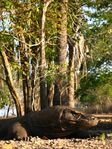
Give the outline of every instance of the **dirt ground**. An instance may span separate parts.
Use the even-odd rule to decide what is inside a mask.
[[[0,144],[0,148],[3,149],[111,149],[112,147],[112,137],[110,140],[109,138],[104,140],[99,140],[95,138],[87,139],[74,139],[76,138],[68,139],[57,139],[49,140],[45,140],[38,138],[33,138],[29,141],[12,141],[14,140],[3,142],[5,141],[1,141]]]
[[[65,138],[61,139],[60,138],[56,139],[48,139],[46,138],[42,139],[38,137],[33,137],[29,139],[31,140],[25,141],[21,140],[23,141],[10,140],[6,141],[2,140],[0,142],[0,149],[112,149],[112,114],[107,115],[103,115],[99,114],[101,115],[95,115],[99,120],[99,124],[95,127],[91,129],[87,130],[84,131],[86,132],[82,132],[78,133],[80,134],[77,138],[77,133],[73,135],[69,138]]]

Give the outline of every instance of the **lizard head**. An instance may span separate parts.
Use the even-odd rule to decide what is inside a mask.
[[[98,123],[98,119],[97,118],[90,115],[87,115],[80,113],[78,119],[77,117],[76,123],[77,127],[82,129],[85,128],[89,128],[97,125]]]
[[[72,126],[70,127],[78,129],[89,128],[95,126],[98,124],[98,119],[90,115],[87,115],[77,111],[69,109],[65,109],[63,112],[61,119],[61,123],[62,121],[64,127],[64,125],[66,126],[70,126],[68,127]]]

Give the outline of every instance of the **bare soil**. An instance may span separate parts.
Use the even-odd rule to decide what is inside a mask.
[[[12,141],[14,140],[8,141],[1,141],[0,144],[0,148],[3,149],[111,149],[112,147],[112,139],[99,140],[95,138],[87,139],[73,139],[75,138],[69,139],[57,139],[49,140],[45,140],[38,138],[32,138],[31,141]]]

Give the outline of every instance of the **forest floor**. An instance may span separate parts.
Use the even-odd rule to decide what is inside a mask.
[[[45,140],[38,138],[33,138],[29,141],[12,141],[14,140],[6,141],[0,141],[0,149],[112,149],[112,137],[110,140],[109,138],[104,140],[99,140],[95,138],[87,139],[74,139],[76,138],[68,139],[57,139],[49,140]]]
[[[91,131],[95,132],[97,130],[97,132],[100,132],[100,135],[92,137],[94,136],[91,135],[91,137],[84,137],[82,140],[79,136],[78,138],[76,137],[67,138],[59,139],[61,138],[55,139],[48,139],[46,138],[42,139],[38,137],[32,137],[30,140],[26,141],[20,140],[22,141],[10,140],[6,140],[8,141],[1,140],[0,143],[0,149],[112,149],[112,114],[106,115],[96,115],[98,114],[94,115],[99,118],[100,122],[99,123],[98,128],[96,128]]]

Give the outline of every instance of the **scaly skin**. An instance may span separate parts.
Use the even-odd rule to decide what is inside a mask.
[[[19,122],[15,122],[15,123],[11,125],[8,129],[8,134],[7,138],[9,139],[13,139],[14,138],[18,140],[27,140],[28,136],[27,132],[23,125]]]
[[[53,138],[64,137],[68,136],[73,133],[78,129],[83,129],[91,127],[97,125],[98,121],[97,119],[89,115],[86,115],[80,112],[79,112],[72,108],[65,106],[55,106],[53,107],[47,108],[38,112],[32,112],[28,114],[25,116],[3,120],[0,120],[0,139],[4,139],[3,138],[7,139],[7,135],[9,137],[18,139],[19,138],[21,139],[26,138],[29,136],[37,136],[41,137],[45,136],[49,138]],[[4,124],[5,122],[5,126]]]

